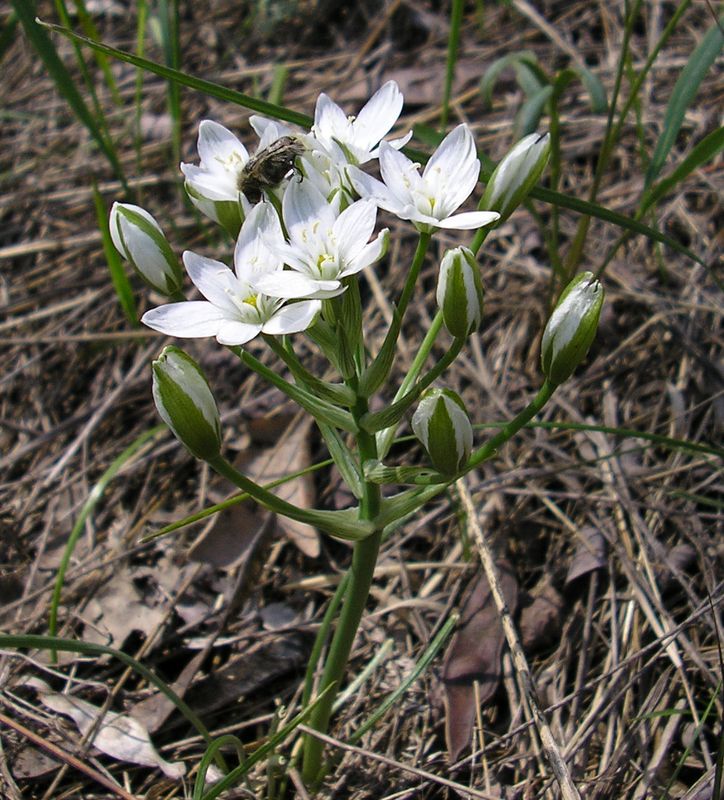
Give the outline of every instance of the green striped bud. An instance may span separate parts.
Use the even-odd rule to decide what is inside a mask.
[[[154,289],[165,295],[170,296],[179,292],[183,284],[183,271],[179,262],[155,219],[141,207],[130,204],[114,203],[111,210],[109,224],[111,237],[114,245],[120,254],[129,261],[144,281]]]
[[[224,228],[232,239],[236,240],[244,218],[240,202],[229,200],[213,200],[203,196],[187,181],[184,187],[191,202],[200,212]]]
[[[167,346],[152,364],[153,378],[153,397],[159,414],[177,438],[197,458],[208,461],[219,455],[221,444],[221,427],[218,409],[207,380],[197,363],[183,351],[173,346]]]
[[[496,224],[501,224],[518,206],[524,200],[538,180],[548,162],[550,154],[550,133],[542,135],[535,133],[522,138],[498,164],[492,174],[480,203],[480,208],[499,212],[500,218]]]
[[[442,313],[445,326],[452,335],[459,338],[465,338],[479,327],[482,320],[484,294],[478,264],[472,251],[463,246],[446,251],[441,263],[436,295],[438,305]]]
[[[452,390],[433,388],[424,394],[413,416],[411,425],[414,433],[424,446],[435,468],[444,476],[450,477],[458,473],[468,461],[473,443],[473,433],[471,423],[461,398]]]
[[[585,272],[575,277],[568,285],[562,294],[546,326],[542,339],[541,349],[542,369],[549,381],[555,385],[563,384],[585,357],[595,336],[604,297],[604,291],[600,283],[591,272]]]

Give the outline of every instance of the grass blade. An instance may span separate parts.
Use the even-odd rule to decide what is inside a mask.
[[[94,50],[95,59],[103,75],[114,102],[119,107],[122,102],[115,79],[111,71],[109,62],[105,55]],[[76,10],[80,24],[86,35],[92,39],[99,40],[100,36],[99,32],[86,8],[84,0],[74,0]]]
[[[33,4],[24,0],[11,0],[16,14],[29,40],[44,63],[60,94],[64,97],[79,120],[90,132],[98,147],[106,157],[116,175],[121,181],[125,190],[127,187],[124,174],[112,145],[104,136],[98,124],[75,85],[72,77],[61,60],[49,37],[35,18]]]
[[[179,11],[178,0],[159,0],[158,7],[158,16],[161,40],[165,63],[169,67],[180,72],[181,58],[179,35]],[[173,161],[178,164],[181,160],[181,117],[180,88],[179,83],[173,80],[168,80],[168,106],[172,121],[172,139]]]
[[[85,523],[102,497],[107,486],[120,470],[137,452],[147,442],[167,430],[165,425],[158,425],[144,433],[133,441],[111,464],[92,489],[77,518],[65,547],[58,569],[53,594],[51,600],[48,626],[50,635],[55,636],[57,632],[57,617],[65,575],[75,546],[83,530]],[[55,661],[56,654],[54,649],[51,655]]]
[[[87,45],[94,49],[120,60],[210,96],[244,107],[261,114],[307,128],[311,126],[313,121],[310,117],[282,106],[277,105],[228,88],[210,81],[186,74],[180,71],[136,55],[87,38],[59,25],[39,21],[38,25]],[[22,3],[22,0],[13,0],[14,3]]]
[[[93,185],[93,196],[98,226],[100,230],[104,252],[108,265],[113,285],[120,305],[126,317],[132,326],[136,328],[140,327],[135,300],[129,279],[125,272],[121,258],[112,241],[109,226],[109,213],[94,180]]]
[[[724,34],[718,21],[709,30],[688,60],[673,89],[662,125],[662,132],[657,142],[645,180],[647,188],[659,174],[675,142],[683,122],[686,110],[692,103],[702,81],[724,45]]]
[[[649,188],[642,201],[639,214],[643,215],[649,208],[670,191],[693,171],[710,160],[724,148],[724,127],[721,127],[708,135],[696,145],[688,155],[674,170],[670,175]]]
[[[460,32],[464,5],[463,0],[452,0],[451,9],[451,16],[445,79],[441,114],[440,121],[440,129],[445,130],[448,124],[449,112],[449,106],[458,52]]]

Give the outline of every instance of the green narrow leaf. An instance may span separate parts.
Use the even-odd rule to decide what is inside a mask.
[[[115,79],[111,71],[109,62],[105,55],[97,51],[94,51],[96,61],[104,76],[105,80],[115,104],[120,106],[122,102]],[[86,8],[84,0],[74,0],[77,13],[80,24],[86,35],[89,39],[99,40],[100,36],[99,32],[92,18]]]
[[[39,21],[40,26],[86,44],[92,48],[115,58],[210,96],[239,105],[261,114],[307,128],[311,127],[312,119],[308,116],[294,111],[283,106],[278,106],[212,82],[186,74],[180,71],[147,59],[87,38],[61,26]],[[22,4],[24,0],[13,0],[14,3]]]
[[[546,104],[553,95],[553,86],[547,85],[542,88],[522,104],[515,117],[515,136],[516,140],[536,131],[537,130]]]
[[[548,80],[540,66],[536,56],[532,51],[521,51],[515,53],[511,53],[496,60],[485,72],[480,82],[480,91],[483,104],[489,107],[492,103],[492,96],[495,85],[505,69],[512,67],[517,63],[525,63],[531,72],[539,77],[540,88],[547,84]]]
[[[86,522],[101,499],[108,485],[118,473],[123,466],[150,440],[160,434],[165,434],[167,430],[165,425],[159,425],[138,436],[111,464],[94,486],[80,511],[67,542],[58,568],[50,607],[48,628],[51,636],[55,636],[57,632],[57,617],[65,576],[74,548],[85,526]],[[55,660],[55,650],[52,654]]]
[[[358,500],[362,498],[364,493],[363,481],[357,461],[339,434],[333,427],[317,422],[318,427],[324,439],[331,456],[346,484]]]
[[[460,31],[464,6],[463,0],[451,0],[451,16],[448,41],[447,57],[440,123],[440,129],[444,131],[447,127],[449,112],[449,105],[458,54]]]
[[[93,183],[93,196],[98,226],[101,233],[103,249],[109,269],[113,286],[119,303],[127,319],[133,327],[140,327],[135,300],[130,282],[123,266],[122,260],[111,239],[109,225],[109,212],[94,180]]]
[[[109,162],[114,172],[125,186],[125,178],[112,144],[107,141],[81,95],[76,88],[72,77],[61,60],[49,37],[35,18],[33,3],[28,0],[10,0],[27,37],[44,63],[59,92],[66,100],[80,122],[88,129],[99,148]]]
[[[160,38],[166,66],[180,72],[181,60],[181,55],[179,39],[179,25],[180,25],[178,0],[158,0]],[[168,84],[168,106],[173,128],[172,145],[174,162],[178,163],[181,159],[181,115],[180,86],[175,80],[169,79]]]
[[[662,127],[662,132],[657,142],[645,180],[647,188],[656,178],[662,169],[668,155],[675,142],[683,122],[686,110],[692,103],[704,78],[724,45],[724,34],[719,20],[709,30],[686,63],[673,89],[667,108]]]
[[[581,80],[589,95],[591,111],[597,114],[605,114],[608,110],[608,102],[605,89],[601,81],[593,72],[581,65],[576,65],[573,69],[577,72]]]
[[[724,127],[720,127],[701,140],[673,171],[670,175],[650,187],[643,197],[639,211],[641,216],[662,197],[668,193],[678,184],[682,181],[693,171],[710,160],[724,148]]]

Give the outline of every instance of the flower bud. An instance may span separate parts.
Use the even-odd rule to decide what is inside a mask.
[[[180,291],[183,283],[183,272],[178,260],[173,253],[160,227],[154,218],[141,207],[130,204],[114,203],[110,215],[110,232],[113,243],[120,254],[131,263],[134,268],[147,284],[164,295],[170,296]]]
[[[185,189],[192,204],[203,214],[224,228],[232,239],[236,240],[238,236],[243,220],[242,208],[239,202],[228,200],[217,200],[206,198],[186,180]]]
[[[153,363],[153,397],[159,414],[174,434],[196,458],[209,461],[219,455],[221,444],[221,429],[219,413],[209,385],[198,364],[181,349],[168,345]]]
[[[551,383],[558,385],[565,381],[586,356],[595,335],[604,298],[604,292],[600,283],[591,272],[585,272],[575,277],[568,285],[562,294],[547,324],[543,335],[541,348],[542,370]]]
[[[550,151],[550,134],[540,135],[536,133],[523,137],[499,163],[492,174],[480,203],[480,208],[500,212],[499,224],[506,219],[525,198],[538,180],[549,159]]]
[[[464,338],[477,329],[482,321],[484,293],[480,277],[479,268],[474,255],[468,248],[459,247],[446,251],[441,263],[436,295],[438,306],[442,312],[445,326],[452,335],[459,338]]]
[[[444,476],[452,476],[458,473],[468,461],[473,444],[473,433],[470,421],[461,398],[451,390],[434,388],[424,394],[413,416],[411,425],[415,434],[424,446],[435,468]]]

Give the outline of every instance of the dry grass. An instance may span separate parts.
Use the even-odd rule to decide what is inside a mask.
[[[722,473],[716,457],[603,433],[528,429],[467,481],[481,530],[495,553],[510,560],[521,591],[516,623],[546,586],[559,599],[547,637],[526,647],[541,706],[582,798],[659,798],[680,763],[669,797],[710,799],[721,726]],[[25,41],[19,36],[3,60],[0,177],[1,358],[0,401],[0,598],[4,632],[45,634],[51,588],[64,542],[91,487],[121,450],[157,421],[150,395],[149,359],[162,347],[161,336],[131,329],[116,305],[96,229],[89,181],[96,175],[107,204],[122,197],[120,187],[56,93]],[[142,452],[109,487],[74,555],[60,607],[63,635],[103,640],[93,620],[116,611],[114,646],[136,655],[171,682],[179,680],[212,731],[232,726],[248,742],[265,735],[276,704],[294,705],[312,634],[349,555],[347,546],[323,539],[318,557],[306,557],[283,536],[256,535],[245,554],[227,537],[228,553],[189,551],[201,535],[198,527],[143,545],[140,536],[208,503],[224,490],[168,436]],[[703,267],[637,237],[618,253],[606,272],[607,301],[600,333],[584,368],[557,393],[542,419],[619,426],[705,444],[722,441],[722,295]],[[284,104],[309,113],[319,90],[354,108],[382,79],[397,78],[407,99],[405,123],[438,118],[446,44],[447,18],[432,4],[389,3],[389,26],[348,13],[317,4],[279,25],[247,27],[238,4],[217,2],[184,7],[182,45],[186,69],[245,91],[268,91],[277,62],[291,66]],[[501,683],[482,711],[472,747],[455,765],[446,761],[440,658],[354,751],[339,749],[340,765],[324,791],[332,798],[560,797],[506,649]],[[449,497],[434,503],[384,545],[368,609],[352,658],[355,673],[391,638],[390,653],[337,717],[332,736],[343,742],[405,676],[480,568],[474,551],[466,557]],[[483,265],[488,321],[449,375],[479,422],[506,419],[529,400],[538,383],[538,339],[546,314],[552,278],[539,231],[529,214],[520,212],[487,240]],[[485,4],[485,29],[467,15],[453,115],[474,125],[480,148],[497,159],[509,145],[512,110],[520,99],[511,82],[501,84],[493,111],[483,110],[474,89],[483,68],[508,51],[529,48],[552,70],[577,53],[611,88],[621,37],[620,4],[544,3],[539,8],[555,37],[512,9]],[[125,107],[110,114],[139,201],[161,220],[175,246],[226,258],[229,245],[200,235],[179,191],[178,173],[169,163],[164,84],[150,75],[143,85],[147,132],[138,169],[129,129],[135,72],[115,64]],[[34,672],[60,689],[44,654],[7,652],[2,659],[0,710],[65,753],[110,774],[135,797],[190,797],[190,789],[164,782],[160,772],[125,765],[87,749],[68,720],[43,707],[24,682]],[[112,662],[66,658],[64,669],[87,701],[132,713],[147,722],[165,759],[197,764],[204,746],[180,718],[149,707],[150,687]],[[210,341],[187,348],[204,364],[226,417],[226,441],[242,454],[281,401]],[[657,209],[657,225],[712,263],[721,244],[717,195],[723,176],[721,159],[695,174]],[[101,785],[62,758],[39,778],[23,777],[17,765],[39,761],[26,736],[0,723],[1,795],[11,798],[111,797]],[[691,9],[654,69],[640,101],[648,143],[657,136],[672,85],[712,18],[703,3]],[[563,104],[564,192],[585,197],[605,120],[591,115],[579,85],[574,85]],[[643,185],[633,124],[618,148],[599,200],[622,214],[631,213]],[[454,238],[443,232],[427,265],[396,368],[402,374],[434,309],[436,258]],[[369,298],[369,330],[380,331],[415,242],[403,232]],[[687,116],[676,158],[718,124],[722,87],[713,71]],[[185,160],[192,160],[197,120],[208,116],[247,132],[244,111],[183,91]],[[599,532],[606,547],[600,568],[565,582],[573,556],[593,532]],[[667,8],[653,1],[633,44],[636,66],[643,61]],[[618,233],[611,225],[593,223],[583,266],[595,269]],[[135,31],[123,17],[98,18],[105,41],[130,50]],[[320,503],[347,502],[331,478],[315,480]],[[577,217],[562,213],[563,248],[574,233]],[[252,779],[261,792],[268,778],[261,770]],[[228,524],[252,527],[247,513]],[[154,302],[140,289],[141,310]]]

